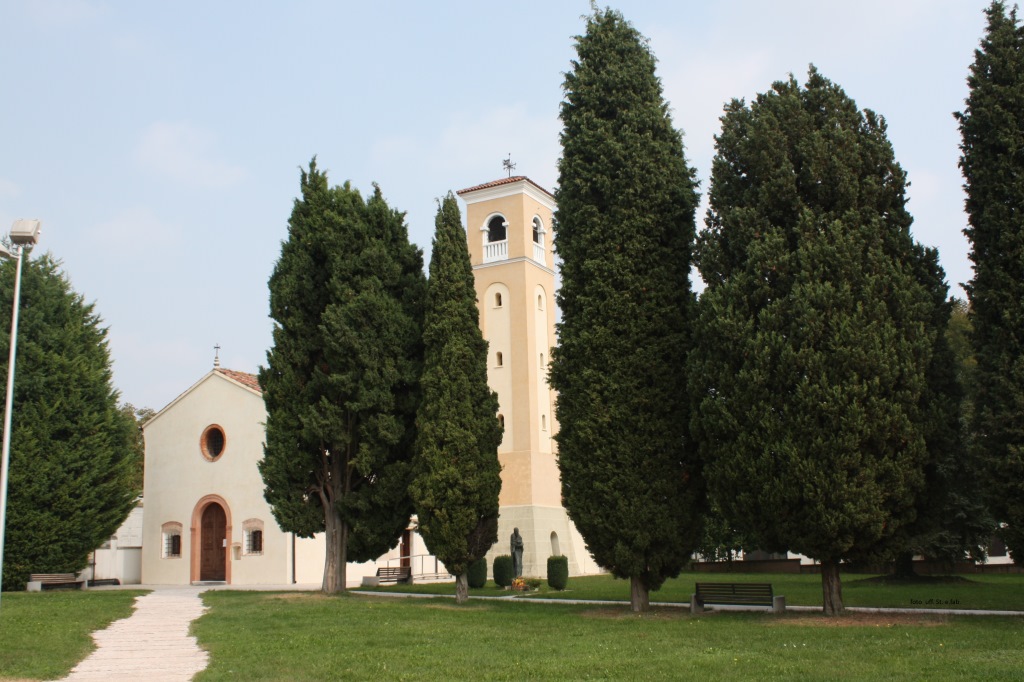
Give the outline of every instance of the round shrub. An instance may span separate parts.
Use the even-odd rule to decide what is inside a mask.
[[[513,577],[513,561],[511,555],[502,555],[495,557],[493,564],[493,578],[496,584],[500,587],[507,587],[511,586]]]
[[[486,559],[482,557],[469,565],[467,573],[467,577],[468,587],[476,589],[484,587],[487,580],[487,566]]]
[[[567,584],[569,575],[567,557],[563,556],[550,556],[547,561],[547,581],[549,586],[555,590],[564,590]]]

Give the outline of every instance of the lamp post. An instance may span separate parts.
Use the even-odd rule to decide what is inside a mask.
[[[13,225],[10,234],[13,249],[9,251],[0,244],[0,255],[16,261],[16,269],[13,301],[9,361],[8,366],[2,449],[0,468],[0,581],[2,579],[6,523],[6,514],[13,396],[18,318],[20,301],[20,285],[24,247],[36,244],[40,233],[41,224],[39,220],[16,220]]]

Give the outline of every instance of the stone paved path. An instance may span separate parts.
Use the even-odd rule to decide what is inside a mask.
[[[130,617],[114,622],[106,629],[92,633],[98,649],[78,664],[64,680],[75,681],[103,680],[109,682],[124,680],[155,682],[187,681],[207,666],[209,655],[198,647],[195,637],[188,635],[190,623],[204,613],[205,609],[199,596],[205,587],[186,587],[160,588],[136,599],[134,612]]]

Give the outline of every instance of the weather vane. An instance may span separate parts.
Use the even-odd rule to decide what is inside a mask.
[[[516,168],[516,164],[511,162],[511,152],[507,159],[503,160],[502,165],[503,163],[503,169],[508,172],[509,177],[511,177],[512,171]]]

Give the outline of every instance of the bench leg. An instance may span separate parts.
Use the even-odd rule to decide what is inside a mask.
[[[698,599],[696,594],[692,594],[690,604],[690,614],[699,614],[704,612],[705,610],[702,602],[698,600]]]
[[[785,613],[786,609],[786,603],[785,596],[774,596],[773,599],[772,609],[773,613],[780,614]]]

